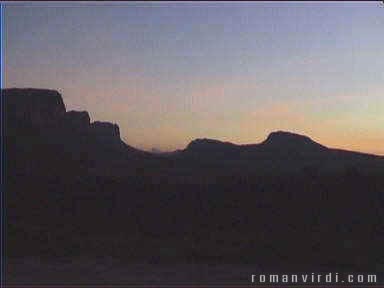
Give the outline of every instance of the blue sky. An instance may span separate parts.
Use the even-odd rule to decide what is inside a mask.
[[[33,87],[58,89],[62,93],[68,109],[89,111],[92,119],[119,123],[122,136],[128,144],[144,149],[156,148],[166,150],[181,148],[194,138],[206,137],[241,143],[255,143],[263,140],[270,131],[287,130],[305,134],[328,146],[384,154],[384,36],[384,6],[379,2],[308,2],[304,3],[254,2],[182,2],[48,3],[6,3],[5,14],[5,87]]]

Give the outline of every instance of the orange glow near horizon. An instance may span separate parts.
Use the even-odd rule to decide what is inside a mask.
[[[27,87],[57,89],[62,94],[67,110],[87,110],[92,120],[109,121],[119,125],[122,139],[129,145],[144,150],[158,149],[164,151],[183,149],[192,140],[198,138],[210,138],[239,144],[260,143],[273,131],[281,130],[307,135],[324,146],[384,155],[384,39],[383,35],[384,19],[383,8],[377,3],[314,3],[310,5],[298,3],[176,3],[145,4],[132,2],[100,7],[92,4],[44,5],[6,3],[4,24],[5,87]]]

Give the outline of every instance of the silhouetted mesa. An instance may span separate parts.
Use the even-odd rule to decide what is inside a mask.
[[[297,149],[304,149],[309,148],[321,150],[326,149],[326,147],[315,142],[310,138],[306,136],[289,132],[279,131],[270,133],[266,140],[261,144],[269,147],[275,147],[280,149],[284,149],[288,147],[291,148],[293,147]]]
[[[88,130],[90,127],[90,117],[87,111],[68,111],[64,116],[64,123],[74,129],[84,131]]]
[[[200,152],[202,153],[206,152],[210,152],[225,151],[230,152],[239,151],[237,152],[246,151],[252,151],[254,152],[258,149],[293,150],[306,150],[313,149],[311,150],[321,151],[327,149],[326,147],[319,144],[315,142],[311,139],[309,137],[289,132],[277,131],[278,132],[273,132],[268,136],[266,140],[259,144],[238,145],[228,142],[222,142],[217,140],[209,139],[196,139],[189,143],[185,150],[186,151]]]
[[[106,122],[105,122],[96,121],[91,124],[92,131],[100,140],[108,142],[108,141],[119,142],[120,142],[120,134],[118,125]]]
[[[258,144],[241,145],[209,139],[195,139],[183,150],[158,155],[144,152],[129,146],[121,141],[119,127],[115,124],[97,121],[92,123],[87,111],[66,111],[61,95],[57,91],[37,89],[6,89],[1,91],[5,104],[5,128],[7,224],[7,253],[9,257],[23,257],[27,255],[51,258],[86,256],[112,256],[126,261],[186,263],[190,262],[243,263],[254,263],[261,267],[276,268],[277,263],[284,269],[294,266],[314,271],[318,269],[372,271],[380,267],[384,254],[382,247],[384,236],[383,192],[384,188],[384,157],[328,148],[302,135],[280,131],[271,133],[266,140]]]
[[[32,89],[16,89],[6,89],[2,90],[2,96],[4,97],[5,105],[5,111],[6,117],[10,119],[9,121],[16,121],[28,123],[34,126],[44,126],[52,124],[57,124],[65,114],[66,110],[64,103],[60,94],[54,90]]]
[[[14,88],[1,90],[5,100],[6,119],[9,125],[18,124],[24,126],[32,127],[42,129],[56,130],[55,134],[61,131],[66,131],[80,132],[86,135],[94,136],[103,143],[111,143],[115,144],[121,142],[119,128],[116,124],[105,122],[96,121],[91,124],[89,114],[85,111],[70,111],[66,112],[65,106],[61,96],[57,91],[45,89],[21,89]]]

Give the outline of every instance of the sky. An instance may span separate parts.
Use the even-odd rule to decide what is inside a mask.
[[[4,23],[5,87],[27,87],[56,89],[62,94],[67,110],[87,110],[92,120],[107,121],[119,124],[122,139],[129,145],[146,150],[156,149],[167,151],[183,148],[194,138],[211,138],[241,144],[262,142],[270,132],[280,130],[304,134],[326,146],[384,155],[384,5],[380,2],[190,2],[117,2],[111,3],[31,2],[13,3],[7,2],[4,11],[5,19]]]

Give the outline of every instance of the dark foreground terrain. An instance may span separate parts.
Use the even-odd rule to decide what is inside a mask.
[[[356,271],[381,271],[384,260],[384,157],[327,148],[304,136],[282,131],[271,133],[263,143],[248,145],[239,145],[207,139],[195,139],[185,149],[165,154],[153,154],[135,149],[121,141],[117,125],[104,122],[91,122],[87,112],[67,111],[60,94],[52,90],[24,89],[6,89],[1,91],[5,106],[4,133],[6,164],[6,221],[7,229],[6,250],[10,265],[7,273],[10,279],[17,279],[14,273],[28,267],[29,259],[38,259],[41,271],[52,261],[67,263],[76,259],[113,259],[127,267],[141,263],[147,267],[174,267],[178,264],[189,265],[233,265],[246,271],[256,266],[260,269],[303,269],[314,271],[325,269]],[[24,266],[16,265],[22,261]]]

